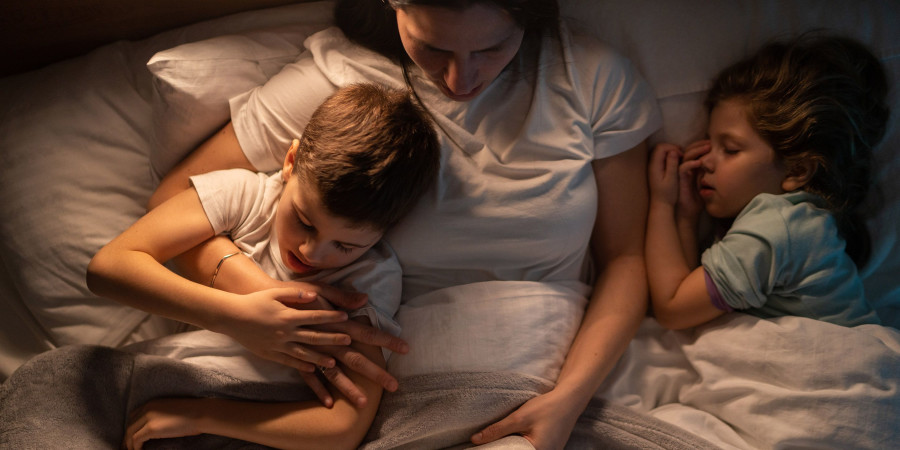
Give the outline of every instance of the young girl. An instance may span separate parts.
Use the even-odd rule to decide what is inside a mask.
[[[843,37],[803,37],[790,42],[768,44],[753,56],[722,71],[715,80],[706,102],[709,112],[708,139],[694,143],[683,150],[672,144],[658,144],[650,158],[649,179],[651,194],[646,249],[653,313],[664,327],[678,329],[699,325],[729,311],[740,310],[762,317],[790,315],[804,316],[847,326],[880,322],[866,300],[857,270],[867,258],[868,234],[856,210],[868,193],[872,150],[884,134],[889,113],[885,101],[888,85],[881,64],[864,46]],[[732,222],[726,234],[698,257],[697,244],[698,217],[703,208],[713,218]]]
[[[439,162],[439,147],[430,120],[406,92],[363,83],[338,90],[314,112],[301,140],[292,142],[281,171],[269,176],[235,168],[192,177],[192,187],[155,208],[99,251],[88,266],[88,284],[93,292],[144,310],[229,335],[241,342],[229,317],[272,314],[277,320],[288,320],[280,302],[290,305],[301,303],[299,288],[285,287],[240,296],[213,288],[215,275],[206,286],[181,277],[165,268],[162,263],[218,234],[228,234],[245,254],[272,277],[284,280],[322,276],[360,260],[365,271],[375,271],[391,286],[400,286],[400,269],[390,250],[374,247],[386,230],[408,212],[435,177]],[[140,448],[146,440],[201,434],[215,434],[283,448],[298,445],[327,448],[352,448],[360,443],[376,412],[381,386],[353,371],[345,371],[362,390],[362,400],[339,397],[334,403],[315,376],[305,373],[304,378],[325,402],[275,403],[242,402],[217,399],[155,399],[134,413],[124,440],[128,448]],[[390,322],[399,305],[400,291],[369,293],[373,308],[361,312],[374,324]],[[347,312],[317,311],[308,316],[305,326],[346,320]],[[384,366],[384,360],[377,347],[353,342],[359,352]],[[336,369],[319,367],[329,380],[337,374]],[[222,258],[220,265],[232,256],[243,258],[239,252]]]

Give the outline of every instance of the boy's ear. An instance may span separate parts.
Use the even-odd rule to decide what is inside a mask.
[[[295,162],[296,154],[299,144],[299,139],[293,139],[290,147],[286,154],[285,159],[283,164],[282,173],[283,181],[286,182],[288,181],[292,173]]]
[[[805,186],[813,177],[819,165],[814,160],[805,158],[795,162],[788,170],[785,178],[782,183],[782,189],[786,192],[791,192],[799,189]]]

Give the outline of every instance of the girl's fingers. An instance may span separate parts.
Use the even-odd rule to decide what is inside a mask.
[[[704,140],[702,141],[698,141],[691,144],[687,147],[684,153],[683,158],[684,161],[688,161],[695,160],[702,156],[710,151],[711,145],[709,140]]]

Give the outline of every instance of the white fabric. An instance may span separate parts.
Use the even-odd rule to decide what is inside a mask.
[[[252,259],[265,272],[274,279],[285,280],[319,281],[366,293],[369,297],[369,304],[350,316],[365,314],[373,325],[394,335],[400,335],[399,325],[393,320],[400,303],[402,274],[396,257],[389,247],[382,242],[377,243],[358,259],[342,268],[324,270],[308,276],[299,276],[287,267],[282,259],[279,245],[274,230],[278,202],[283,191],[281,171],[269,175],[238,169],[211,172],[191,177],[191,182],[197,192],[204,210],[216,234],[228,234],[241,251]],[[386,360],[391,354],[385,348],[384,353]]]
[[[586,281],[585,260],[596,211],[596,187],[590,162],[613,155],[637,145],[659,125],[659,117],[649,88],[626,60],[589,37],[572,37],[564,32],[560,42],[548,41],[542,46],[536,79],[524,67],[507,71],[474,100],[464,103],[447,101],[437,88],[413,70],[414,87],[443,131],[441,169],[436,187],[429,191],[410,214],[389,232],[386,238],[397,253],[404,271],[404,299],[410,299],[433,290],[477,282],[497,280],[532,281]],[[275,167],[291,137],[300,134],[311,102],[307,97],[327,95],[327,91],[309,95],[308,85],[335,85],[372,80],[403,87],[402,70],[388,59],[352,44],[334,27],[309,37],[305,43],[315,65],[304,59],[292,64],[262,87],[231,101],[236,134],[247,157],[263,170]]]
[[[185,156],[210,136],[208,131],[220,128],[229,120],[228,106],[223,100],[262,84],[289,62],[294,61],[301,52],[303,39],[319,26],[305,27],[292,25],[281,29],[258,31],[243,35],[220,36],[199,42],[189,43],[157,53],[147,63],[147,67],[154,77],[153,119],[154,123],[154,144],[151,149],[150,162],[154,176],[160,179]]]
[[[589,286],[579,282],[565,283],[541,283],[521,281],[491,281],[441,289],[415,298],[402,304],[395,319],[404,325],[401,337],[409,343],[411,349],[408,354],[392,358],[387,369],[398,378],[418,375],[459,371],[484,372],[518,372],[551,381],[556,380],[568,349],[579,327],[590,290]]]
[[[596,395],[627,405],[691,431],[725,448],[893,448],[900,439],[897,419],[900,415],[900,330],[876,325],[846,327],[807,318],[788,316],[771,319],[762,319],[739,313],[731,313],[695,330],[681,331],[664,330],[654,319],[647,319],[617,367]]]

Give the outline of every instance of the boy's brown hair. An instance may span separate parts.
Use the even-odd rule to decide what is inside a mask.
[[[413,206],[434,181],[439,168],[440,146],[429,116],[411,97],[407,92],[370,83],[345,86],[323,102],[312,115],[302,135],[296,155],[293,173],[318,188],[323,204],[330,213],[349,220],[353,223],[383,231],[399,221]]]

